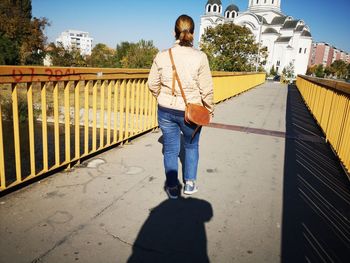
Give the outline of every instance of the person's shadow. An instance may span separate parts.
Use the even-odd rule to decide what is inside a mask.
[[[136,263],[149,262],[153,263],[188,262],[209,262],[207,251],[207,240],[205,228],[205,222],[208,222],[213,216],[212,206],[206,201],[194,198],[180,198],[176,200],[167,199],[149,212],[150,214],[141,229],[133,246],[133,251],[127,262],[130,263]]]

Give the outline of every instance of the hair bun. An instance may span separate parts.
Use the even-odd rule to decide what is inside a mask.
[[[181,32],[179,37],[180,43],[182,43],[186,45],[186,43],[189,44],[187,43],[192,43],[193,41],[193,35],[187,30],[185,30]]]
[[[193,42],[194,36],[193,38],[194,30],[194,23],[192,18],[186,15],[182,15],[176,20],[175,27],[175,31],[176,39],[180,40],[180,45],[183,46],[193,46]]]

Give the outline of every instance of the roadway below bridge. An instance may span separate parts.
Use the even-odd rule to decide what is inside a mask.
[[[199,192],[191,196],[182,196],[176,200],[169,200],[163,190],[164,180],[161,131],[154,131],[86,161],[68,172],[61,172],[0,199],[0,262],[9,262],[186,262],[348,262],[350,247],[350,183],[339,163],[304,104],[296,87],[271,82],[266,83],[249,91],[216,105],[215,117],[210,127],[203,128],[200,143],[200,157],[198,175]]]

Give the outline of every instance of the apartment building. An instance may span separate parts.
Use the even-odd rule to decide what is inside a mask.
[[[333,46],[328,43],[322,42],[317,42],[312,44],[312,49],[310,55],[309,62],[309,66],[322,64],[325,67],[330,66],[334,61],[338,60],[342,60],[348,63],[350,63],[350,54]]]
[[[73,49],[71,48],[76,48],[81,51],[80,52],[82,56],[91,55],[92,49],[93,38],[90,37],[88,32],[76,30],[69,30],[62,32],[60,36],[56,39],[56,44],[61,43],[66,48]]]

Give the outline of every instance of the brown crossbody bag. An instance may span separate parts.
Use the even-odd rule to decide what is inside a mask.
[[[185,114],[185,121],[190,124],[195,124],[198,126],[196,130],[193,135],[193,137],[200,127],[203,126],[208,125],[210,121],[210,113],[208,109],[201,105],[194,104],[190,103],[188,103],[181,83],[179,76],[178,76],[172,53],[171,49],[169,49],[170,61],[171,59],[173,75],[172,82],[172,94],[174,97],[175,93],[175,80],[177,81],[185,104],[186,105]]]

